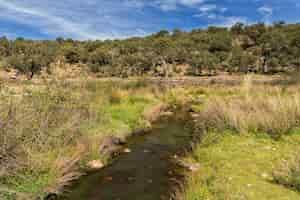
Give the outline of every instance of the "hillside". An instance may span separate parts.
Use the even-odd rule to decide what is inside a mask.
[[[192,75],[192,76],[207,75],[214,75],[221,72],[236,73],[243,73],[252,72],[265,74],[283,72],[288,72],[299,69],[300,63],[299,57],[300,53],[300,24],[287,24],[280,22],[269,26],[262,23],[250,25],[246,25],[239,23],[230,28],[210,27],[204,30],[199,29],[189,32],[185,32],[177,29],[171,32],[163,30],[155,34],[142,38],[130,38],[125,40],[85,41],[77,41],[70,39],[57,38],[55,41],[41,41],[27,40],[23,38],[18,38],[15,40],[9,40],[5,37],[0,38],[0,68],[8,69],[13,68],[18,70],[18,74],[25,74],[31,79],[35,74],[39,74],[42,70],[50,73],[49,66],[54,63],[72,64],[79,64],[86,67],[90,73],[95,74],[99,77],[107,77],[111,76],[124,77],[144,75],[157,76]]]

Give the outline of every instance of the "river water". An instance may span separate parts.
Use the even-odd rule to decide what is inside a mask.
[[[70,192],[65,194],[63,200],[171,200],[174,193],[174,188],[178,186],[178,182],[182,181],[182,173],[183,169],[177,165],[175,161],[177,156],[183,153],[190,145],[192,134],[192,129],[189,122],[184,115],[178,114],[171,117],[164,117],[157,123],[153,124],[153,129],[144,135],[133,136],[125,147],[131,149],[130,153],[122,154],[112,162],[112,164],[101,170],[84,176],[70,188]]]

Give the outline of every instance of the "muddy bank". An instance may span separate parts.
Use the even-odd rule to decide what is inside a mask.
[[[157,122],[153,124],[152,129],[146,134],[133,136],[124,147],[124,152],[112,162],[112,164],[97,172],[90,173],[77,181],[69,190],[70,192],[65,193],[60,199],[65,200],[118,200],[116,199],[125,200],[158,200],[160,199],[165,200],[171,199],[174,188],[181,179],[180,175],[183,169],[176,163],[176,157],[190,147],[192,132],[192,127],[189,120],[181,113],[173,116],[163,117]]]

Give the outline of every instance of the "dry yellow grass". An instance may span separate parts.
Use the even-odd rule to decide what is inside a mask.
[[[218,93],[209,98],[204,109],[200,112],[199,123],[200,128],[207,129],[216,129],[221,130],[229,129],[241,133],[253,132],[255,133],[262,132],[267,133],[274,137],[279,137],[283,134],[286,134],[294,128],[300,126],[300,92],[299,87],[291,87],[289,88],[277,86],[253,86],[250,79],[247,78],[242,86],[229,89],[225,95],[226,89],[220,89]]]

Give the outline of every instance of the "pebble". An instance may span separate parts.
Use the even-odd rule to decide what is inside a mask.
[[[112,177],[106,177],[105,180],[110,181],[114,180],[113,179]]]
[[[88,161],[87,166],[91,169],[100,169],[104,167],[104,163],[103,165],[102,161],[98,160],[93,160],[89,162]]]
[[[198,163],[194,164],[191,164],[188,169],[193,172],[199,171],[200,167],[200,164]]]
[[[131,151],[131,149],[127,148],[125,148],[123,152],[126,153],[130,153]]]

